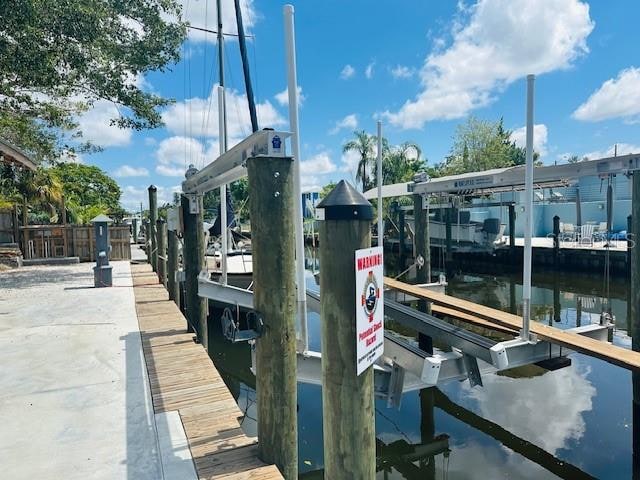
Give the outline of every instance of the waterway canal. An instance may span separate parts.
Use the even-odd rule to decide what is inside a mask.
[[[483,386],[471,387],[468,381],[448,383],[440,387],[404,394],[400,408],[389,408],[385,400],[376,400],[378,479],[511,479],[582,478],[623,479],[632,478],[632,377],[630,372],[582,354],[572,354],[570,366],[552,372],[529,366],[507,374],[483,376]],[[563,328],[598,322],[606,296],[616,320],[614,343],[630,348],[631,341],[627,334],[627,304],[628,282],[615,278],[607,288],[601,274],[587,275],[537,272],[533,277],[532,305],[535,320]],[[250,352],[247,344],[231,345],[222,338],[218,321],[211,316],[210,323],[212,358],[246,415],[242,424],[248,434],[256,434],[255,382],[250,370]],[[322,478],[323,453],[321,387],[312,385],[298,384],[300,479]],[[449,281],[446,293],[506,311],[517,310],[522,288],[520,275],[460,274]],[[311,348],[320,350],[319,315],[309,313]],[[387,273],[396,269],[396,259],[387,254]],[[312,272],[308,271],[308,286],[317,288]],[[319,267],[310,254],[308,267]]]

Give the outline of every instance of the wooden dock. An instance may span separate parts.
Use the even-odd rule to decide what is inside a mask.
[[[384,282],[385,286],[429,301],[433,303],[435,313],[441,313],[468,323],[486,327],[492,324],[515,332],[519,331],[522,325],[522,317],[444,294],[431,291],[390,278],[385,277]],[[536,334],[538,338],[605,361],[623,368],[636,371],[640,370],[640,353],[573,333],[533,321],[529,324],[531,333]]]
[[[266,465],[257,458],[257,439],[247,437],[238,423],[242,413],[204,348],[194,342],[194,333],[188,333],[186,320],[174,302],[168,299],[168,294],[149,264],[131,264],[137,313],[155,413],[177,411],[182,422],[198,477],[202,480],[219,479],[244,479],[267,480],[284,478],[274,465]]]

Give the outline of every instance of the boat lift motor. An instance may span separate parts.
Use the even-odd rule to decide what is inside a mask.
[[[109,265],[109,260],[110,248],[109,241],[108,224],[113,223],[112,219],[102,213],[90,221],[94,224],[96,248],[96,266],[93,267],[94,275],[94,285],[96,288],[103,287],[112,287],[112,266]]]

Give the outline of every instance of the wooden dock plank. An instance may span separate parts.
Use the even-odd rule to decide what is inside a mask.
[[[636,352],[570,332],[565,331],[536,322],[531,322],[530,331],[538,336],[541,340],[545,340],[630,370],[640,370],[640,352]],[[510,329],[519,330],[522,325],[522,317],[471,302],[444,294],[417,287],[385,276],[384,281],[385,286],[429,301],[436,305],[442,306],[448,309],[450,316],[454,316],[454,312],[461,312],[465,318],[459,318],[473,323],[473,316]]]
[[[194,333],[188,333],[186,320],[173,301],[169,301],[167,293],[148,264],[131,264],[137,313],[153,404],[155,412],[178,411],[184,428],[199,479],[260,480],[274,480],[283,478],[275,466],[265,464],[257,458],[257,439],[245,435],[240,424],[243,414],[211,360],[201,345],[194,342]]]

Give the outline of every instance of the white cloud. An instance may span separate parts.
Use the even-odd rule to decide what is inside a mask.
[[[136,168],[132,166],[127,165],[123,165],[113,172],[113,175],[117,177],[133,177],[148,176],[149,172],[147,168],[141,167]]]
[[[154,146],[157,144],[157,140],[155,138],[151,137],[145,137],[144,142],[145,146]]]
[[[340,171],[349,173],[354,175],[356,171],[360,158],[359,154],[356,152],[351,150],[342,154]]]
[[[574,111],[572,115],[575,119],[592,122],[621,117],[633,122],[638,120],[640,113],[640,68],[631,67],[620,72],[616,78],[612,78],[604,82],[587,100]]]
[[[534,137],[533,145],[534,151],[539,153],[540,157],[545,157],[548,151],[547,148],[548,130],[546,124],[535,124],[533,133]],[[526,127],[524,126],[513,131],[510,137],[510,141],[515,142],[518,147],[526,148]]]
[[[476,5],[464,8],[460,13],[462,20],[454,23],[451,33],[453,39],[450,47],[430,53],[420,73],[423,90],[415,99],[407,101],[397,112],[385,112],[384,116],[393,124],[402,128],[421,128],[425,122],[436,119],[451,119],[463,117],[473,110],[487,105],[494,100],[495,94],[511,83],[531,73],[540,74],[570,67],[573,61],[588,51],[586,39],[595,26],[589,15],[589,5],[578,0],[548,0],[544,2],[531,2],[527,0],[480,0]]]
[[[157,160],[156,171],[159,174],[165,176],[183,177],[188,165],[192,164],[199,168],[215,159],[218,155],[219,150],[217,142],[210,142],[208,149],[199,141],[193,138],[181,136],[172,136],[161,141],[155,154]]]
[[[182,0],[177,1],[182,7],[182,19],[194,27],[205,28],[212,30],[217,30],[217,15],[216,2],[202,0],[198,1]],[[234,0],[222,0],[222,22],[224,26],[224,33],[230,33],[237,34]],[[244,28],[246,34],[250,34],[252,27],[255,25],[257,18],[253,0],[240,0]],[[198,30],[192,29],[188,29],[189,39],[196,41],[206,41],[216,43],[216,34],[208,33]],[[236,37],[226,37],[226,40],[232,40]]]
[[[68,151],[70,150],[63,150],[62,152],[59,160],[62,162],[69,163],[76,163],[81,164],[85,163],[83,157],[79,153]]]
[[[394,78],[399,79],[405,79],[410,78],[416,73],[414,68],[407,67],[407,66],[398,65],[391,70],[391,74]]]
[[[581,158],[587,157],[592,160],[609,157],[613,157],[616,151],[616,145],[614,144],[608,148],[603,150],[589,152],[582,155]],[[623,143],[617,143],[617,155],[621,155],[632,154],[640,153],[640,146],[631,144]]]
[[[337,134],[340,130],[344,129],[355,130],[358,125],[357,114],[349,114],[342,119],[336,122],[335,126],[328,132],[331,134]]]
[[[288,87],[281,92],[280,92],[274,96],[275,100],[282,106],[288,107],[289,103],[288,92]],[[298,106],[302,106],[307,97],[302,93],[302,89],[299,85],[297,88],[298,100]]]
[[[300,171],[303,175],[307,174],[320,175],[331,173],[336,171],[337,167],[332,161],[328,153],[329,152],[321,152],[301,162],[300,167]]]
[[[167,129],[175,135],[193,137],[218,137],[218,118],[217,83],[212,89],[209,99],[197,97],[173,104],[162,114],[162,118],[165,123]],[[227,134],[229,138],[246,138],[251,132],[251,125],[246,96],[232,89],[226,89],[227,120]],[[256,104],[258,119],[261,128],[266,127],[277,127],[285,124],[285,120],[269,101]]]
[[[346,80],[352,78],[355,74],[355,69],[349,64],[347,64],[342,70],[340,74],[340,78],[344,80]]]
[[[129,186],[122,186],[122,194],[120,202],[125,209],[132,211],[139,211],[141,203],[144,209],[148,207],[148,191],[146,187]],[[157,196],[159,205],[172,202],[174,192],[181,192],[181,185],[168,186],[170,187],[157,186]]]
[[[365,70],[365,76],[367,79],[371,79],[373,76],[375,64],[377,62],[373,61],[372,62],[368,64]]]
[[[301,179],[301,190],[303,193],[308,192],[316,192],[322,189],[321,181],[319,177],[315,176],[303,176]]]
[[[102,147],[125,146],[130,143],[132,135],[132,130],[119,128],[115,125],[111,125],[111,120],[119,117],[119,111],[115,104],[106,100],[98,100],[93,104],[92,108],[79,116],[78,121],[79,127],[82,132],[84,141],[89,141]]]

